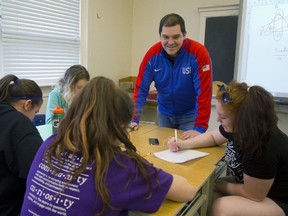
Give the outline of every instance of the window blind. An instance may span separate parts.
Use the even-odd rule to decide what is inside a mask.
[[[66,69],[75,64],[79,64],[80,60],[80,0],[1,0],[2,20],[2,33],[3,69],[4,75],[9,74],[14,74],[21,78],[25,78],[34,80],[41,86],[45,86],[54,85],[64,73]]]

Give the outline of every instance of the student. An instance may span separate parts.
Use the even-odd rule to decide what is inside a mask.
[[[208,122],[210,117],[212,88],[212,67],[209,54],[205,47],[199,43],[190,39],[186,38],[186,34],[185,23],[182,17],[177,14],[172,13],[165,16],[160,20],[159,31],[160,41],[151,47],[145,55],[141,63],[135,85],[133,97],[136,107],[136,111],[130,127],[137,130],[141,113],[146,101],[147,96],[152,82],[154,81],[158,94],[158,113],[160,126],[185,130],[181,137],[183,139],[196,136],[206,131],[208,127]]]
[[[88,72],[84,66],[80,65],[74,65],[69,68],[66,71],[63,78],[60,79],[58,84],[49,94],[46,112],[46,124],[52,123],[52,110],[58,106],[64,109],[65,113],[71,103],[74,96],[78,94],[81,89],[86,85],[90,78],[90,76]]]
[[[218,129],[208,132],[194,138],[187,140],[175,142],[175,137],[168,141],[168,145],[172,151],[176,151],[185,149],[220,145],[227,141],[225,156],[225,160],[232,176],[217,180],[215,184],[215,191],[227,196],[216,199],[212,211],[214,216],[223,215],[242,215],[281,216],[288,215],[288,162],[287,158],[288,152],[288,137],[277,126],[278,119],[274,110],[273,96],[260,86],[253,86],[249,88],[246,83],[238,83],[234,80],[228,85],[222,85],[219,90],[216,96],[216,110],[218,114],[217,120],[221,123]]]
[[[26,180],[30,166],[38,149],[43,141],[32,121],[36,113],[38,113],[43,102],[42,97],[42,92],[38,85],[34,81],[25,79],[19,79],[14,75],[7,75],[0,80],[0,216],[11,215],[17,215],[20,213],[26,186]]]
[[[83,215],[87,216],[102,215],[127,215],[129,210],[149,212],[154,212],[158,210],[165,198],[181,202],[190,200],[195,196],[196,190],[183,177],[172,175],[155,167],[137,154],[135,146],[131,143],[127,129],[133,114],[133,103],[128,94],[116,86],[112,80],[102,77],[94,77],[75,98],[58,129],[58,134],[47,139],[42,145],[35,158],[28,177],[27,188],[21,214],[23,216],[32,214],[39,215]]]

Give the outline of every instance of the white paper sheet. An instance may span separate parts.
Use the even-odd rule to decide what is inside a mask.
[[[154,153],[155,156],[163,160],[165,160],[174,163],[183,163],[187,161],[202,157],[203,157],[209,154],[209,153],[199,151],[195,150],[182,150],[177,152],[173,152],[169,149],[166,150]]]

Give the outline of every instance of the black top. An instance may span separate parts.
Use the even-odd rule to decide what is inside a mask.
[[[287,158],[288,152],[288,136],[278,129],[276,133],[272,138],[270,142],[265,144],[262,154],[256,157],[255,155],[249,154],[240,151],[238,146],[235,143],[233,139],[233,134],[225,132],[222,126],[219,127],[221,134],[227,138],[228,140],[227,146],[230,146],[228,152],[226,149],[225,157],[228,167],[232,170],[236,180],[243,180],[243,173],[252,177],[262,179],[270,179],[274,178],[274,181],[270,190],[267,196],[272,199],[280,201],[288,204],[288,162]]]
[[[222,125],[220,125],[219,129],[221,134],[228,140],[227,143],[225,153],[225,161],[229,170],[230,174],[234,177],[236,182],[241,183],[243,183],[243,170],[241,161],[242,157],[241,150],[240,152],[239,146],[236,145],[233,138],[233,134],[231,133],[227,133],[224,129]]]
[[[26,180],[31,164],[38,149],[43,141],[38,131],[30,119],[11,106],[7,104],[0,103],[0,216],[9,215],[16,215],[20,213],[26,186]]]

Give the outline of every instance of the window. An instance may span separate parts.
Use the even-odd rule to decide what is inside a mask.
[[[1,30],[0,41],[0,62],[2,66],[0,69],[0,77],[7,74],[14,74],[21,78],[25,78],[32,79],[37,82],[40,86],[45,86],[54,85],[64,73],[66,69],[72,65],[80,63],[80,0],[43,0],[39,1],[27,0],[15,1],[17,0],[0,0],[0,15],[1,19],[0,26]]]

